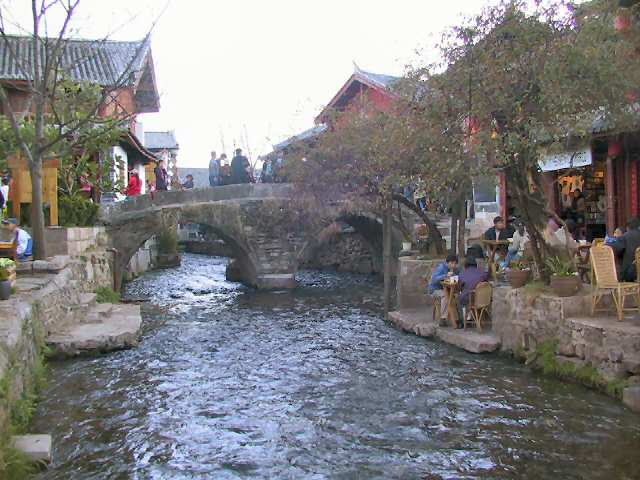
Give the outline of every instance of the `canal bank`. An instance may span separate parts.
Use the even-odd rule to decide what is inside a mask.
[[[262,293],[225,280],[226,260],[186,254],[180,268],[146,274],[127,285],[125,295],[149,300],[143,311],[145,326],[140,347],[101,357],[55,362],[51,366],[51,378],[36,412],[32,428],[54,434],[54,460],[42,479],[97,478],[423,478],[598,478],[634,479],[640,475],[635,456],[640,445],[640,430],[636,416],[611,399],[593,391],[536,375],[503,357],[471,355],[441,343],[403,334],[382,319],[381,284],[368,276],[300,271],[299,288],[292,292]]]
[[[481,333],[474,330],[458,330],[439,325],[434,321],[432,300],[426,293],[426,282],[438,261],[405,257],[400,259],[397,294],[399,310],[390,314],[389,319],[401,329],[425,337],[433,337],[472,353],[503,352],[545,372],[604,391],[617,398],[634,411],[640,412],[640,316],[626,317],[621,323],[612,315],[601,314],[594,317],[590,316],[590,291],[586,285],[572,297],[560,297],[536,284],[514,289],[504,285],[494,287],[490,327]]]
[[[65,229],[65,239],[60,238],[62,229],[56,229],[50,240],[55,242],[60,254],[45,261],[19,263],[15,291],[8,300],[0,302],[0,473],[5,470],[9,463],[22,461],[9,448],[15,443],[24,451],[37,459],[47,459],[50,452],[46,439],[34,437],[11,437],[18,433],[30,432],[29,421],[40,390],[49,379],[45,366],[45,358],[74,356],[129,347],[136,344],[141,320],[138,306],[109,304],[104,297],[113,285],[113,253],[98,248],[98,229]]]

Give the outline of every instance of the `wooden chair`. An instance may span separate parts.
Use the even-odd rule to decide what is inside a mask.
[[[468,324],[475,324],[476,328],[479,332],[482,332],[482,320],[485,315],[489,318],[489,312],[492,302],[492,285],[488,282],[480,282],[470,294],[469,303],[466,308],[466,312],[464,316],[464,329],[466,329]]]
[[[596,311],[604,311],[607,309],[602,309],[598,310],[598,302],[607,295],[611,295],[619,322],[623,320],[624,311],[639,312],[640,300],[640,284],[635,282],[619,282],[616,273],[615,259],[613,250],[608,246],[591,247],[590,257],[593,274],[592,289],[592,303],[591,314],[594,315]],[[637,306],[632,308],[625,308],[625,299],[628,297],[635,297]]]

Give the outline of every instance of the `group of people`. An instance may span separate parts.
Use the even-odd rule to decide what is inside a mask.
[[[218,158],[215,151],[211,152],[211,157],[209,163],[209,183],[211,187],[223,185],[234,184],[252,183],[255,182],[250,163],[247,157],[243,155],[242,149],[237,148],[229,166],[226,154],[222,154]]]
[[[461,273],[458,267],[458,255],[449,255],[444,262],[438,265],[433,272],[428,287],[428,292],[439,301],[441,306],[440,311],[442,323],[446,320],[448,313],[448,309],[447,300],[444,294],[442,282],[448,278],[456,276],[460,291],[457,301],[458,315],[458,328],[462,328],[463,324],[463,309],[468,305],[471,293],[475,289],[477,285],[489,279],[489,273],[479,268],[477,263],[478,253],[476,248],[471,247],[467,250],[464,262],[464,268]]]

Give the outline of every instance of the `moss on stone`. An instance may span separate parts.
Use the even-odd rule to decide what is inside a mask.
[[[549,340],[538,345],[532,356],[536,359],[532,362],[527,362],[537,369],[542,370],[543,374],[569,380],[573,380],[585,385],[599,390],[611,396],[621,400],[623,391],[629,382],[626,379],[607,381],[597,369],[590,364],[578,367],[572,363],[558,361],[556,351],[558,342],[555,340]]]
[[[96,299],[97,303],[120,303],[120,295],[112,289],[108,287],[99,287],[96,291]]]

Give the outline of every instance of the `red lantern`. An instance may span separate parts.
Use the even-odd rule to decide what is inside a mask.
[[[608,145],[608,154],[607,152],[608,157],[613,158],[620,156],[622,149],[621,143],[618,141],[610,141]]]

